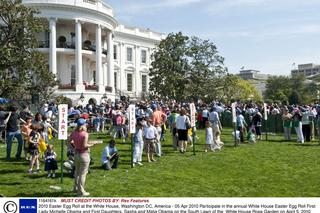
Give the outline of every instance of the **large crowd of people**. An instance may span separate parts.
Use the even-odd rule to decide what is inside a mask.
[[[155,162],[157,157],[165,155],[162,149],[162,144],[165,139],[165,134],[169,134],[172,139],[172,149],[183,154],[187,151],[188,147],[192,147],[192,139],[197,138],[196,129],[205,129],[204,152],[222,150],[224,144],[221,140],[221,133],[222,129],[221,118],[221,113],[231,113],[231,105],[215,102],[208,104],[200,102],[195,103],[197,127],[191,127],[189,103],[182,103],[174,100],[162,101],[149,101],[141,101],[136,103],[136,133],[132,136],[134,143],[133,166],[143,166],[142,158],[144,149],[146,153],[147,162]],[[120,138],[124,142],[129,141],[128,102],[124,101],[102,103],[101,105],[90,103],[85,106],[69,106],[69,125],[73,130],[69,137],[67,144],[67,151],[68,161],[63,165],[71,170],[75,178],[73,191],[80,196],[88,196],[89,194],[84,188],[86,176],[88,172],[91,159],[90,154],[90,147],[100,142],[89,140],[89,132],[104,132],[112,137],[109,143],[101,152],[101,168],[105,170],[111,170],[118,167],[119,155],[115,139]],[[34,115],[27,106],[22,106],[21,111],[17,106],[0,104],[0,127],[2,138],[6,143],[6,159],[11,160],[12,144],[15,137],[18,143],[15,158],[20,159],[24,153],[24,158],[31,162],[27,171],[31,174],[40,172],[40,162],[45,161],[44,170],[48,172],[48,178],[55,178],[58,167],[52,139],[57,135],[57,118],[58,114],[57,105],[52,102],[44,104]],[[303,106],[269,104],[267,108],[267,114],[283,116],[281,120],[283,126],[284,140],[291,141],[292,127],[297,132],[297,142],[302,143],[315,139],[315,132],[320,133],[320,105]],[[236,130],[232,133],[239,145],[247,140],[250,144],[261,140],[264,109],[263,105],[252,103],[243,103],[239,101],[236,105]]]

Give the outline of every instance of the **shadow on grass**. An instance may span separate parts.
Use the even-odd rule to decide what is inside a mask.
[[[0,182],[0,185],[10,186],[11,185],[21,185],[26,183],[16,182]]]
[[[23,158],[18,159],[14,158],[12,158],[8,160],[5,158],[0,158],[0,163],[4,163],[17,164],[29,164],[29,161],[28,161]]]
[[[102,167],[103,166],[94,166],[90,167],[90,170],[103,170]]]
[[[302,143],[298,143],[294,144],[287,144],[290,146],[294,146],[307,147],[311,147],[320,146],[320,144],[318,143],[309,143],[305,144],[307,143],[301,144]]]
[[[33,179],[40,179],[47,178],[47,175],[49,175],[45,172],[40,172],[42,173],[34,174],[30,174],[29,173],[28,178]],[[58,178],[59,176],[60,178],[60,174],[56,174]]]
[[[27,173],[27,169],[1,169],[0,172],[2,174],[6,174],[19,173],[26,174]]]
[[[16,194],[15,198],[16,197],[74,197],[75,195],[75,193],[67,191],[61,191],[57,192],[38,192],[22,193]]]

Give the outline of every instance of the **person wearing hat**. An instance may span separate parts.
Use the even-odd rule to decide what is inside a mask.
[[[75,175],[74,183],[73,192],[77,193],[78,196],[88,196],[91,195],[87,192],[86,192],[84,186],[85,188],[86,175],[87,175],[90,163],[90,149],[88,149],[94,145],[95,144],[89,144],[88,137],[89,139],[89,135],[87,132],[86,124],[86,120],[82,118],[81,118],[77,120],[77,125],[75,129],[71,134],[68,140],[68,144],[72,144],[74,146],[75,154],[74,158],[75,162],[75,172],[74,177]]]

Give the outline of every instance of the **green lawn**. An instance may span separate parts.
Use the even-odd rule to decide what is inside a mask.
[[[233,140],[231,136],[231,129],[224,129],[222,139],[226,144],[223,150],[219,152],[204,153],[204,131],[198,131],[200,139],[196,146],[196,156],[192,154],[191,150],[185,154],[172,152],[170,135],[168,133],[163,148],[166,155],[157,159],[157,162],[151,163],[144,162],[143,166],[130,169],[130,143],[118,143],[121,157],[119,169],[107,172],[100,169],[100,158],[102,150],[110,137],[103,134],[91,134],[91,138],[103,139],[105,144],[97,145],[92,149],[92,156],[95,162],[91,168],[91,172],[87,177],[86,188],[92,196],[113,197],[320,197],[320,147],[318,142],[299,144],[292,142],[281,142],[281,136],[268,136],[269,142],[263,141],[253,145],[246,143],[237,148],[233,148]],[[75,196],[71,192],[73,180],[69,177],[65,177],[62,186],[59,178],[53,179],[46,178],[47,174],[43,172],[39,174],[27,175],[28,163],[24,160],[5,162],[5,145],[0,143],[0,194],[4,196],[21,197]],[[55,141],[55,149],[59,156],[60,150],[60,142]],[[62,190],[51,189],[50,186],[61,186]],[[16,149],[14,145],[12,155],[14,156]],[[45,166],[42,162],[41,169]]]

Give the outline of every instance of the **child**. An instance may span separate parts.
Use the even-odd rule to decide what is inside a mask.
[[[142,161],[143,145],[144,145],[143,140],[143,136],[142,125],[139,121],[137,124],[137,130],[135,134],[134,135],[134,152],[133,161],[133,165],[137,164],[140,165],[144,165],[140,162]]]
[[[158,135],[158,132],[156,128],[152,125],[152,121],[151,120],[147,120],[147,126],[144,127],[144,138],[146,145],[146,150],[148,162],[155,162],[156,160],[154,159],[155,147],[155,141]]]
[[[53,128],[51,124],[47,121],[47,117],[45,116],[43,116],[42,119],[43,120],[41,125],[43,126],[43,130],[42,135],[44,139],[46,144],[48,144],[50,142],[49,139],[49,131],[50,131],[49,129],[53,130],[55,132],[59,132],[54,128]]]
[[[206,121],[205,126],[206,124],[206,143],[205,152],[209,151],[207,150],[210,149],[211,151],[215,151],[212,149],[213,141],[213,133],[211,125],[209,121]]]
[[[232,133],[233,138],[235,138],[237,146],[238,145],[240,145],[240,131],[238,130],[234,131]]]
[[[118,135],[125,140],[125,136],[123,130],[124,117],[122,116],[120,111],[119,110],[116,114],[115,121],[115,125],[114,130],[115,132],[113,136],[113,139],[115,139]]]
[[[93,122],[94,128],[96,132],[99,132],[100,131],[101,123],[102,120],[100,115],[98,115],[94,117]]]
[[[188,131],[187,136],[188,134],[188,141],[186,142],[190,143],[190,147],[191,147],[193,146],[192,139],[193,132],[192,128],[189,128]]]
[[[30,161],[30,167],[28,171],[29,174],[33,173],[33,166],[36,165],[36,169],[35,173],[40,172],[39,165],[40,167],[39,156],[39,152],[38,148],[41,135],[39,132],[39,131],[41,128],[41,126],[36,124],[32,124],[31,127],[32,130],[30,134],[29,143],[29,151],[31,156]]]
[[[24,151],[26,160],[30,161],[29,160],[28,154],[29,152],[29,136],[32,130],[31,129],[32,119],[31,117],[27,117],[26,119],[26,123],[24,123],[22,127],[22,131],[24,143]]]
[[[48,146],[47,144],[47,149],[45,153],[45,171],[49,172],[48,173],[48,178],[51,178],[49,177],[55,178],[55,170],[59,169],[58,168],[57,164],[56,157],[57,156],[53,149],[53,145],[49,144]]]
[[[254,128],[250,128],[248,134],[247,138],[250,144],[251,143],[256,143],[255,130]]]

